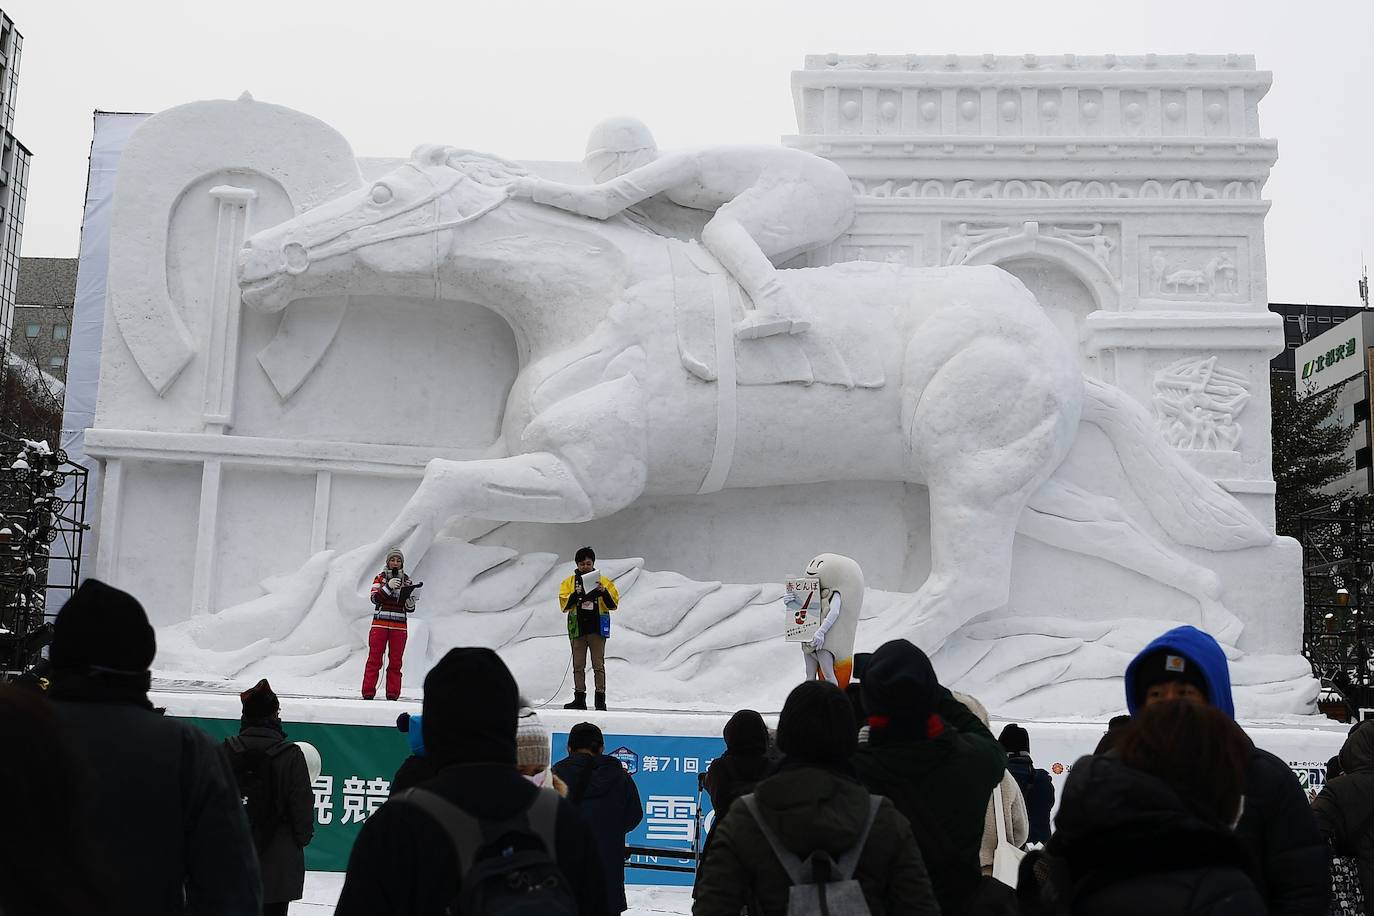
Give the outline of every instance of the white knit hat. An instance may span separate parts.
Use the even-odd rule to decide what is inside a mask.
[[[517,753],[517,765],[536,765],[547,768],[551,761],[551,735],[532,708],[522,707],[519,711],[516,737]]]

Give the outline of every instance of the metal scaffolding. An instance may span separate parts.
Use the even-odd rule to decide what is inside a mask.
[[[85,512],[87,469],[72,463],[61,449],[54,451],[44,443],[0,434],[0,680],[13,678],[36,663],[51,640],[56,611],[79,584],[82,546],[86,531]]]
[[[1368,498],[1336,500],[1299,516],[1299,535],[1303,551],[1304,613],[1303,652],[1324,684],[1342,693],[1351,709],[1374,706],[1374,672],[1371,668],[1371,652],[1374,648],[1374,635],[1365,619],[1374,609],[1374,515]]]

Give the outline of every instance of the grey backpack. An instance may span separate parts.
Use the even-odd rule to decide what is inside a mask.
[[[872,795],[867,819],[856,843],[835,862],[827,852],[815,850],[804,860],[787,850],[782,844],[776,834],[761,816],[753,794],[747,794],[738,799],[754,818],[776,857],[791,879],[786,916],[871,916],[860,884],[853,876],[878,809],[883,799]]]

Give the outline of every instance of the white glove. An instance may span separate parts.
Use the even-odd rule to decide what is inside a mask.
[[[403,585],[402,579],[393,577],[387,581],[387,586],[393,593],[399,591]]]
[[[786,608],[792,611],[800,610],[802,606],[802,601],[797,597],[796,592],[786,591],[783,598],[783,602]]]
[[[825,634],[821,632],[817,632],[813,637],[809,643],[810,647],[814,652],[820,650],[824,647],[825,639]]]
[[[405,600],[405,611],[411,612],[415,610],[416,604],[416,600],[413,596]]]

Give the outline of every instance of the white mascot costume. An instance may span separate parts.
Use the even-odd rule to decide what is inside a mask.
[[[852,671],[854,648],[859,617],[862,608],[865,588],[862,570],[855,560],[841,555],[826,553],[817,556],[810,561],[805,572],[806,577],[820,579],[822,621],[812,641],[801,644],[806,668],[806,680],[815,679],[819,673],[822,679],[846,688]]]

